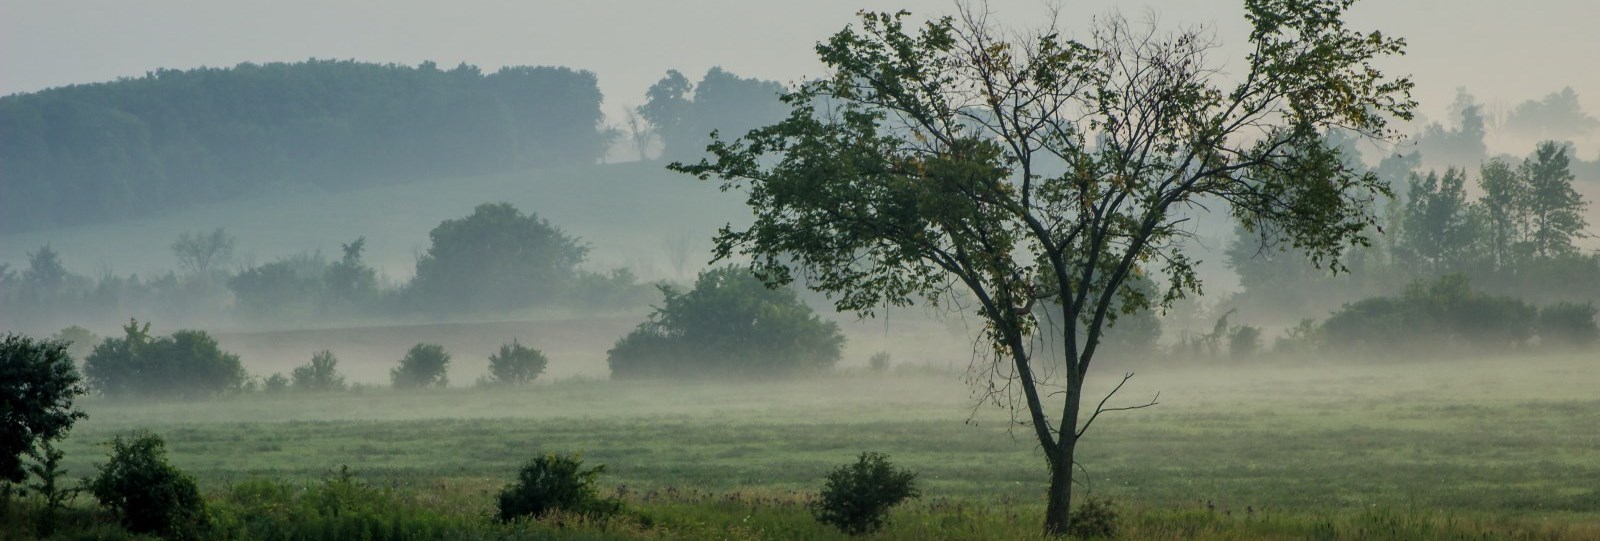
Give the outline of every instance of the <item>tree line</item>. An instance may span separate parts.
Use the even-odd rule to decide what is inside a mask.
[[[0,143],[0,230],[22,231],[129,218],[286,185],[335,189],[429,178],[502,172],[524,167],[596,163],[604,156],[613,134],[604,124],[597,78],[592,72],[559,67],[507,67],[490,74],[465,63],[447,71],[428,61],[417,66],[316,59],[292,63],[242,64],[229,68],[161,69],[137,78],[62,87],[0,98],[0,121],[7,133]]]

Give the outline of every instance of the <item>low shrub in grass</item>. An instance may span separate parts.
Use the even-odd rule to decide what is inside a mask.
[[[314,354],[310,362],[295,368],[291,375],[293,388],[300,391],[341,391],[347,388],[344,377],[337,371],[337,359],[331,351],[323,350]]]
[[[166,460],[164,442],[160,436],[146,432],[137,432],[128,437],[118,436],[109,443],[112,448],[109,462],[98,467],[98,474],[87,482],[87,487],[100,504],[114,513],[125,528],[134,533],[147,533],[170,539],[204,539],[209,537],[210,526],[205,504],[192,477],[169,464]]]
[[[908,470],[895,468],[883,453],[863,452],[856,463],[838,467],[829,474],[823,489],[817,500],[812,503],[812,512],[817,521],[834,526],[851,535],[870,533],[881,529],[890,509],[908,499],[920,497],[920,492],[913,484],[916,474]]]
[[[521,385],[530,383],[545,371],[548,361],[547,357],[539,350],[523,346],[516,339],[509,343],[501,346],[498,352],[490,356],[489,379],[490,384]]]
[[[1119,514],[1109,499],[1088,497],[1070,514],[1067,532],[1071,537],[1079,539],[1091,539],[1112,538],[1117,535]]]
[[[585,470],[580,455],[560,455],[548,453],[530,461],[522,467],[515,482],[504,489],[499,495],[499,520],[511,521],[521,517],[540,518],[554,511],[594,518],[603,518],[621,511],[621,501],[601,497],[595,484],[605,467],[601,464]]]

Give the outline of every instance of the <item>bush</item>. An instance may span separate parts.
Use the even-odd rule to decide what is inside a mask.
[[[1071,537],[1078,539],[1112,538],[1116,536],[1118,529],[1118,514],[1110,500],[1101,498],[1087,497],[1069,517],[1069,522],[1066,533]]]
[[[499,495],[499,520],[506,521],[528,516],[540,518],[553,510],[593,517],[604,517],[621,511],[621,502],[600,497],[595,483],[605,468],[603,464],[584,470],[580,455],[563,456],[550,453],[532,460],[522,467],[515,483],[505,488]]]
[[[838,467],[829,474],[822,492],[811,506],[812,513],[819,522],[834,526],[852,536],[880,530],[890,509],[908,499],[920,497],[920,492],[914,485],[915,473],[893,467],[885,454],[865,452],[860,455],[856,463]]]
[[[295,368],[291,374],[293,388],[302,391],[340,391],[347,388],[344,378],[336,369],[337,359],[331,351],[324,350],[314,354],[309,363]]]
[[[1348,304],[1330,316],[1323,324],[1323,344],[1326,348],[1375,355],[1397,355],[1438,352],[1446,345],[1459,347],[1458,352],[1491,352],[1519,348],[1532,338],[1538,312],[1533,306],[1515,299],[1485,295],[1472,290],[1467,279],[1459,275],[1449,275],[1434,281],[1413,282],[1400,297],[1375,297]]]
[[[0,482],[21,483],[26,475],[22,461],[23,456],[35,453],[36,447],[64,436],[74,423],[87,416],[73,407],[73,398],[84,393],[66,342],[53,340],[37,340],[21,334],[6,334],[0,341]]]
[[[881,373],[887,371],[890,365],[891,359],[889,352],[880,351],[874,354],[869,358],[868,365],[870,370],[874,372]]]
[[[441,345],[434,344],[418,343],[410,349],[397,368],[391,369],[391,379],[395,388],[418,388],[432,386],[444,387],[448,385],[447,368],[450,356]]]
[[[279,373],[275,373],[265,379],[263,385],[263,390],[268,393],[275,394],[279,394],[285,392],[288,388],[290,383],[288,378]]]
[[[136,320],[124,326],[124,338],[107,338],[85,359],[84,370],[91,387],[103,394],[111,396],[138,395],[186,398],[208,396],[241,389],[247,378],[238,356],[221,350],[216,341],[202,330],[180,330],[167,337],[152,338],[149,334],[149,323],[140,326]]]
[[[520,309],[553,299],[575,279],[588,250],[579,240],[533,214],[524,214],[509,203],[479,205],[469,217],[444,221],[430,232],[431,246],[417,262],[415,276],[410,284],[408,293],[419,308],[441,311],[502,311]]]
[[[1229,336],[1229,353],[1235,359],[1247,359],[1255,356],[1261,347],[1261,330],[1257,327],[1246,325],[1241,325],[1233,329]]]
[[[521,345],[516,339],[512,343],[502,345],[498,352],[489,357],[490,383],[518,385],[529,383],[543,373],[548,363],[546,356],[538,350]]]
[[[127,438],[119,436],[110,442],[112,452],[108,463],[98,467],[99,475],[87,481],[87,488],[102,505],[116,514],[124,527],[135,533],[147,533],[174,539],[202,539],[210,528],[205,506],[194,479],[166,462],[164,440],[155,434],[140,431]]]
[[[668,286],[660,286],[665,302],[645,322],[617,342],[607,355],[612,378],[664,377],[703,378],[709,375],[768,376],[820,371],[833,366],[839,360],[844,339],[835,323],[822,320],[788,288],[772,289],[746,269],[731,266],[700,273],[693,290],[683,294]]]
[[[1542,345],[1559,348],[1584,348],[1592,346],[1600,336],[1600,328],[1597,328],[1596,318],[1597,310],[1593,304],[1581,304],[1565,302],[1547,306],[1539,311],[1537,329]]]

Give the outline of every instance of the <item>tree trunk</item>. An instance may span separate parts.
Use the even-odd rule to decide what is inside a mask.
[[[1047,536],[1062,536],[1066,535],[1069,522],[1072,496],[1074,443],[1067,443],[1060,448],[1063,452],[1050,462],[1051,477],[1048,493],[1044,529]],[[1071,434],[1062,436],[1070,442]]]

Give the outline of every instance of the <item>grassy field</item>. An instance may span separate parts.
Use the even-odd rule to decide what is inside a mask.
[[[802,504],[828,469],[864,450],[888,452],[896,463],[918,471],[925,498],[899,511],[885,538],[1010,538],[1032,534],[1039,521],[1045,471],[1036,446],[1002,409],[975,405],[959,374],[906,365],[886,374],[839,375],[805,381],[669,384],[575,379],[514,390],[448,389],[410,394],[378,389],[333,394],[250,395],[197,403],[126,403],[92,399],[82,404],[89,415],[64,446],[73,475],[87,474],[106,451],[97,443],[138,427],[165,435],[173,460],[215,495],[251,478],[308,483],[345,464],[360,478],[462,516],[488,516],[496,493],[521,462],[544,451],[583,452],[587,461],[607,464],[607,492],[625,492],[638,508],[692,522],[657,530],[599,528],[601,537],[803,538],[832,535],[811,525]],[[1126,512],[1125,538],[1438,539],[1471,538],[1600,539],[1600,359],[1587,355],[1398,364],[1160,365],[1141,366],[1120,399],[1131,403],[1161,391],[1161,406],[1101,419],[1082,447],[1080,460],[1088,472],[1084,493],[1113,498]],[[1093,383],[1102,391],[1125,368],[1107,364]]]

